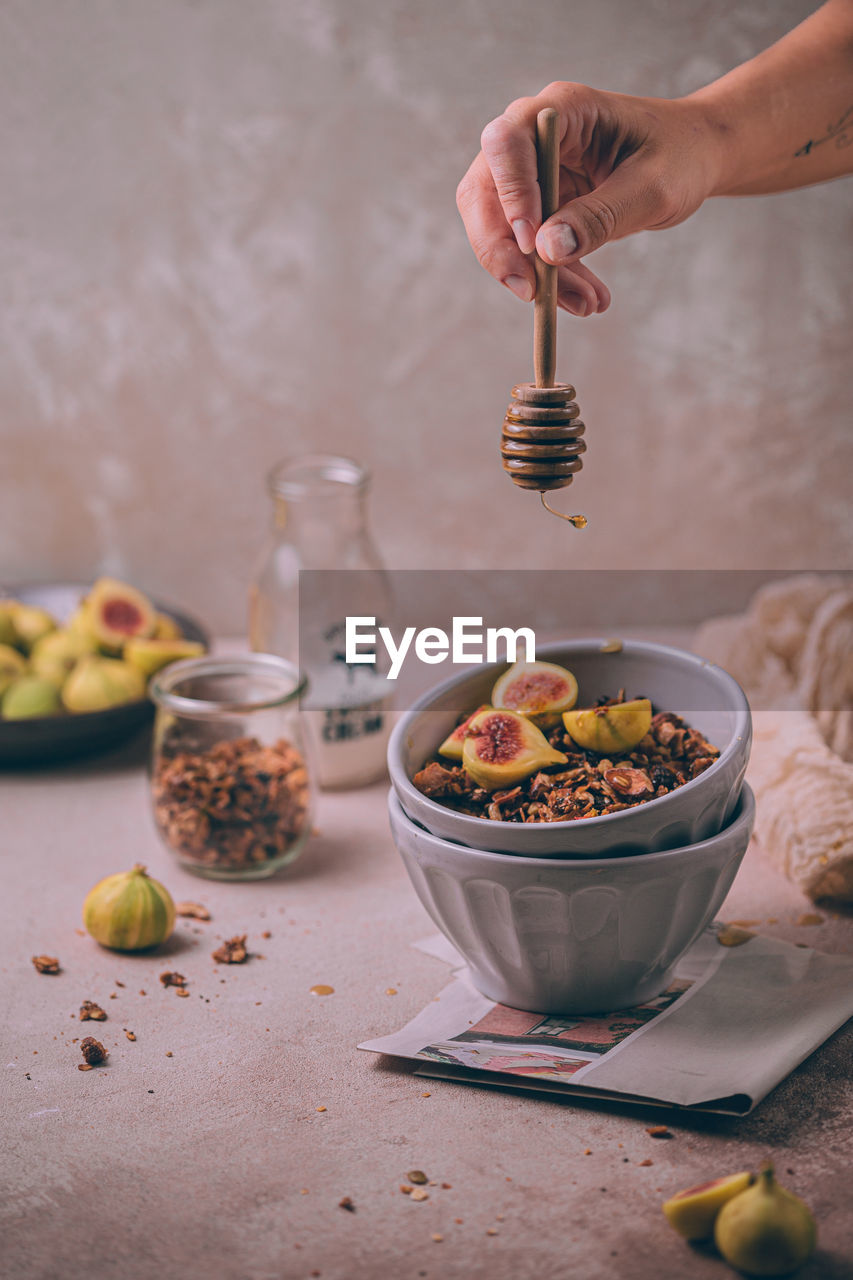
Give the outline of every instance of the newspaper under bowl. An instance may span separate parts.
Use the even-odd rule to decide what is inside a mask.
[[[392,789],[389,798],[391,832],[420,900],[440,930],[465,958],[476,986],[491,999],[513,1007],[545,1013],[582,1013],[611,1011],[642,1003],[667,987],[676,964],[722,905],[749,842],[756,810],[752,790],[745,784],[733,819],[722,832],[705,841],[662,852],[612,859],[564,860],[520,858],[474,849],[438,838],[410,820]]]
[[[607,651],[600,639],[566,641],[537,647],[537,657],[569,667],[575,675],[587,704],[599,696],[614,696],[624,687],[630,697],[648,696],[658,708],[679,713],[720,749],[720,757],[707,771],[665,795],[622,811],[578,820],[541,823],[498,821],[463,814],[421,793],[411,780],[466,711],[488,701],[496,676],[505,664],[471,668],[439,685],[403,714],[392,733],[387,754],[391,781],[407,815],[438,836],[477,848],[534,857],[596,858],[609,854],[652,852],[692,844],[712,836],[729,822],[739,797],[751,747],[752,725],[749,703],[739,685],[725,670],[688,652],[656,643],[625,640],[617,652]]]

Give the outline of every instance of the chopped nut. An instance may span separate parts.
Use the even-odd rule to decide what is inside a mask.
[[[92,1064],[86,1063],[81,1063],[77,1066],[78,1071],[89,1071],[93,1069]]]
[[[429,1193],[422,1187],[416,1187],[411,1190],[410,1197],[411,1200],[421,1202],[429,1199]]]
[[[356,1207],[350,1196],[344,1196],[339,1202],[339,1207],[353,1213],[356,1211]]]
[[[60,964],[58,958],[45,955],[38,955],[31,958],[32,962],[38,973],[54,975],[60,973]]]
[[[653,1165],[653,1161],[647,1158],[637,1163],[639,1167],[648,1167]]]
[[[444,1238],[442,1234],[438,1233],[433,1233],[431,1238],[434,1242],[439,1243],[443,1242]]]
[[[264,939],[269,939],[273,936],[270,930],[264,930],[260,936]]]
[[[129,1041],[136,1041],[136,1036],[134,1032],[125,1029],[125,1033],[126,1037]]]
[[[390,987],[385,990],[385,995],[392,996],[398,994],[397,988]]]
[[[413,1186],[405,1184],[400,1184],[399,1191],[405,1195],[409,1195],[413,1190]]]
[[[441,1185],[442,1189],[452,1189],[452,1184],[451,1184],[447,1182],[442,1182]]]
[[[324,1105],[315,1106],[315,1110],[322,1113],[327,1111],[327,1107]]]
[[[646,1132],[653,1138],[660,1139],[670,1138],[673,1136],[665,1125],[657,1125],[647,1128]]]
[[[427,1176],[422,1170],[412,1170],[407,1175],[409,1182],[418,1185],[426,1184],[428,1180]]]
[[[486,1234],[489,1236],[496,1236],[499,1234],[497,1229],[491,1227],[486,1229]]]
[[[641,769],[618,766],[605,771],[604,778],[610,787],[621,795],[635,798],[653,793],[654,787],[648,774]]]
[[[104,1061],[108,1055],[102,1043],[92,1037],[85,1037],[80,1044],[81,1051],[86,1062],[90,1065],[95,1065]]]
[[[164,987],[177,987],[181,988],[186,987],[187,981],[183,974],[167,971],[160,974],[160,981]]]
[[[218,949],[212,953],[212,957],[216,963],[231,964],[243,963],[249,956],[245,945],[247,936],[243,934],[224,941]]]
[[[180,902],[175,904],[175,912],[178,917],[191,918],[204,921],[209,921],[211,917],[208,909],[201,904],[190,901]]]
[[[107,1017],[106,1012],[96,1003],[86,999],[81,1006],[79,1012],[79,1021],[91,1020],[104,1021]]]
[[[165,1051],[165,1056],[169,1058],[173,1057],[173,1052],[171,1051]]]

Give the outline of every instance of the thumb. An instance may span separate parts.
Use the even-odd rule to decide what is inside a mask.
[[[560,208],[538,231],[535,249],[548,263],[562,265],[591,253],[609,241],[665,223],[671,203],[656,167],[647,163],[626,161],[603,182],[588,194],[572,200]]]

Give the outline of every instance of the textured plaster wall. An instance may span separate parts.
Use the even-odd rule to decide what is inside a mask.
[[[601,251],[595,264],[615,293],[611,313],[589,321],[562,319],[558,373],[577,384],[591,451],[569,503],[591,519],[584,535],[557,524],[502,475],[496,450],[510,383],[530,375],[530,311],[485,277],[471,255],[454,207],[455,185],[476,149],[480,128],[512,98],[561,77],[628,92],[676,95],[704,83],[777,37],[814,7],[799,0],[749,5],[728,0],[288,0],[5,0],[0,13],[0,579],[54,578],[113,571],[190,606],[222,629],[242,626],[246,580],[265,528],[264,471],[280,456],[317,447],[353,453],[375,469],[374,529],[394,567],[515,566],[849,567],[851,559],[850,481],[851,186],[844,183],[760,200],[715,202],[677,230],[634,238]]]

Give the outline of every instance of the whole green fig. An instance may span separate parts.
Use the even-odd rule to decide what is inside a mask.
[[[80,658],[94,651],[94,641],[82,634],[61,629],[46,634],[35,644],[30,657],[30,665],[33,673],[51,680],[60,688]]]
[[[5,643],[0,643],[0,697],[11,684],[11,683],[26,672],[27,665],[25,660],[18,650]]]
[[[139,671],[124,661],[89,655],[82,658],[71,672],[62,688],[62,702],[69,712],[85,712],[98,711],[141,699],[145,696],[145,679]]]
[[[772,1166],[767,1164],[753,1185],[726,1203],[720,1211],[714,1227],[714,1240],[721,1254],[732,1267],[751,1276],[762,1277],[775,1277],[788,1275],[806,1261],[814,1250],[816,1242],[816,1227],[812,1214],[804,1202],[776,1182]]]
[[[16,642],[29,653],[40,638],[50,632],[56,629],[56,621],[48,611],[40,607],[16,602],[13,607],[11,615],[16,637]]]
[[[34,675],[21,675],[5,691],[0,706],[3,718],[9,720],[25,719],[53,715],[62,710],[59,691],[53,682]]]

